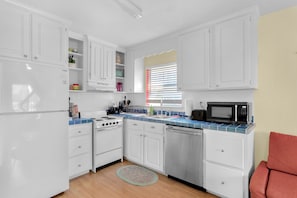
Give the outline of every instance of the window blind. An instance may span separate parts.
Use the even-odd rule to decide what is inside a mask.
[[[180,107],[182,103],[182,94],[181,92],[177,90],[177,67],[175,63],[174,64],[170,64],[166,65],[149,67],[146,68],[146,105],[159,106],[162,104],[163,106],[174,107]]]

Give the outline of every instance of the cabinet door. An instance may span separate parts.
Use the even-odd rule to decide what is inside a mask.
[[[205,167],[205,187],[208,191],[224,197],[235,198],[240,198],[244,197],[243,184],[243,172],[237,169],[233,169],[231,168],[218,165],[211,163],[206,162]]]
[[[13,6],[15,5],[10,5],[4,2],[1,2],[0,11],[0,55],[3,56],[15,58],[30,59],[30,13],[20,8]]]
[[[67,47],[66,49],[67,43],[67,28],[62,24],[57,22],[38,15],[33,15],[32,20],[32,57],[34,61],[53,64],[63,65],[67,65]]]
[[[102,66],[103,73],[102,78],[103,76],[102,80],[104,80],[107,84],[108,82],[108,86],[112,86],[115,87],[115,51],[113,48],[109,47],[104,47],[104,63]]]
[[[205,157],[207,161],[211,161],[212,162],[221,164],[240,169],[244,169],[244,156],[245,158],[244,151],[244,139],[243,134],[235,134],[222,132],[205,130]]]
[[[183,90],[192,90],[207,89],[209,82],[209,71],[210,49],[210,28],[205,28],[193,32],[182,35],[179,39],[179,61],[178,65],[179,87]]]
[[[90,53],[88,71],[88,82],[91,87],[105,89],[114,89],[115,87],[115,49],[93,41],[90,44]]]
[[[251,59],[251,18],[248,16],[244,16],[242,17],[236,18],[220,23],[215,26],[215,79],[216,77],[214,86],[218,89],[231,88],[249,88],[251,85],[251,66],[252,68]]]
[[[163,172],[164,170],[163,162],[164,160],[164,155],[163,157],[164,150],[164,146],[163,135],[148,133],[147,132],[144,136],[144,165],[146,166]]]
[[[100,81],[100,73],[101,73],[100,69],[100,65],[102,64],[103,57],[104,55],[103,46],[95,42],[91,42],[90,45],[90,53],[88,69],[88,81],[91,81],[96,82]]]
[[[141,131],[132,129],[128,129],[127,134],[127,144],[128,142],[127,151],[127,158],[132,161],[136,163],[143,164],[143,135]]]

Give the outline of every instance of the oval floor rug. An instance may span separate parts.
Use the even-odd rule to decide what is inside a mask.
[[[135,165],[129,165],[121,167],[117,170],[117,176],[123,180],[131,184],[139,186],[145,186],[153,184],[158,181],[158,175],[155,173],[145,168]]]

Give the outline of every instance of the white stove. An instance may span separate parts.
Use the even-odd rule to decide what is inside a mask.
[[[105,111],[96,111],[92,112],[83,112],[81,113],[81,117],[85,118],[89,118],[93,119],[93,123],[95,128],[108,128],[113,127],[118,125],[122,125],[123,121],[124,120],[120,117],[112,116],[108,115],[107,116]]]
[[[123,118],[114,116],[107,116],[105,111],[97,111],[93,112],[85,112],[81,113],[81,117],[86,118],[93,118],[93,166],[92,171],[96,173],[96,168],[103,166],[115,161],[119,160],[123,161]]]

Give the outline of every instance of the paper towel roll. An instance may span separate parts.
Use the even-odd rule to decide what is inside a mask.
[[[185,99],[184,104],[185,111],[185,115],[190,116],[191,116],[192,111],[193,107],[193,100],[189,99]]]

